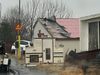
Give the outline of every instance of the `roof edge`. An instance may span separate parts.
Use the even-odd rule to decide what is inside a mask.
[[[76,38],[56,38],[56,40],[79,40],[81,38],[78,37]]]
[[[94,14],[82,17],[80,17],[80,20],[87,20],[100,17],[100,13],[96,14]]]

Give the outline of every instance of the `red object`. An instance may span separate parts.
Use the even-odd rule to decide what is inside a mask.
[[[66,19],[68,18],[63,19],[61,18],[57,18],[56,20],[58,24],[65,27],[65,30],[69,32],[70,33],[71,33],[70,37],[73,38],[79,38],[80,36],[80,30],[79,32],[80,27],[79,29],[80,22],[79,18],[70,18]]]
[[[17,25],[16,23],[16,29],[17,31],[21,30],[22,26],[22,25],[18,23]]]

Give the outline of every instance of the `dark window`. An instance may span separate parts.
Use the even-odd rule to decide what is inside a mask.
[[[50,48],[46,48],[46,59],[49,60],[50,60],[50,56],[51,52],[50,53]]]
[[[99,50],[100,48],[100,21],[99,23]]]
[[[39,62],[39,56],[37,55],[30,55],[30,60],[31,64],[33,62]]]
[[[20,44],[24,45],[28,45],[28,42],[22,41],[20,41]]]
[[[89,50],[93,50],[98,49],[98,22],[93,22],[89,23]]]
[[[21,39],[20,44],[24,45],[28,45],[28,42],[24,41],[22,41]],[[15,43],[18,42],[17,40]]]

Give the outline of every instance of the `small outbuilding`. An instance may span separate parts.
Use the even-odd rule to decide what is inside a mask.
[[[42,63],[64,63],[64,58],[66,53],[67,53],[71,50],[76,50],[76,52],[79,52],[80,48],[79,50],[79,43],[80,45],[79,40],[80,42],[79,37],[80,37],[79,34],[79,18],[64,19],[58,18],[56,19],[54,15],[53,17],[49,18],[39,18],[36,22],[33,28],[34,29],[33,33],[34,33],[33,37],[32,41],[33,39],[33,45],[34,43],[33,47],[27,48],[26,51],[26,64]]]

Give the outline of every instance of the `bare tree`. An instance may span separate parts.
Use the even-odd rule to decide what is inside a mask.
[[[3,18],[8,22],[10,23],[11,28],[13,32],[13,35],[15,38],[16,41],[16,28],[15,30],[16,26],[16,22],[17,24],[19,20],[19,11],[18,7],[13,7],[15,8],[8,9],[6,14],[5,14]],[[27,31],[26,26],[27,28],[27,24],[28,26],[30,22],[29,23],[29,18],[30,18],[28,14],[25,13],[23,9],[22,8],[20,12],[21,16],[20,14],[21,20],[20,18],[22,27],[21,32],[21,38],[24,39],[28,39],[24,37],[27,35],[28,36],[26,33]]]
[[[21,19],[21,23],[23,27],[22,26],[21,34],[22,38],[23,38],[30,35],[30,38],[28,36],[29,40],[31,37],[32,39],[32,30],[35,20],[40,17],[41,18],[49,17],[54,16],[56,16],[58,18],[68,18],[72,16],[72,10],[64,5],[61,0],[60,4],[59,2],[58,4],[57,0],[54,1],[56,2],[54,2],[50,0],[30,0],[30,2],[27,2],[26,6],[21,7],[20,15]],[[14,35],[16,35],[15,27],[17,22],[18,22],[19,18],[19,11],[18,7],[14,7],[14,8],[9,9],[5,15],[4,18],[7,19],[7,20],[10,24],[13,31],[14,31]],[[28,32],[30,34],[25,34]]]
[[[56,16],[58,18],[68,18],[72,17],[72,10],[70,8],[69,9],[67,5],[65,6],[62,1],[62,0],[60,1],[62,2],[58,3],[57,0],[55,0],[55,2],[51,0],[32,0],[29,2],[27,2],[25,9],[25,10],[30,18],[30,20],[29,18],[30,24],[28,21],[29,25],[28,23],[28,28],[31,33],[30,36],[31,34],[31,39],[32,37],[32,25],[34,25],[35,20],[40,17],[41,18],[49,17],[54,16]]]
[[[63,4],[62,0],[61,0],[59,4],[57,1],[58,0],[53,1],[49,0],[40,0],[42,1],[38,0],[31,0],[31,1],[27,3],[26,7],[25,7],[27,12],[31,14],[31,17],[35,18],[39,17],[43,18],[44,17],[48,17],[55,16],[59,18],[68,18],[72,17],[72,12],[71,8],[68,8],[68,6]]]

